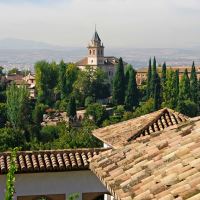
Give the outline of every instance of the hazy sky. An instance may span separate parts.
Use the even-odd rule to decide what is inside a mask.
[[[93,34],[95,24],[97,24],[97,29],[102,40],[107,47],[134,47],[141,48],[146,47],[150,48],[161,47],[188,47],[200,45],[200,0],[0,0],[0,38],[14,38],[27,39],[45,42],[67,46],[86,46]]]

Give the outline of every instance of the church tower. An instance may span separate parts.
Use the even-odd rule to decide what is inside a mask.
[[[102,43],[100,38],[96,30],[96,29],[95,27],[95,31],[91,41],[90,42],[88,46],[88,65],[93,66],[104,65],[104,48],[103,43]]]

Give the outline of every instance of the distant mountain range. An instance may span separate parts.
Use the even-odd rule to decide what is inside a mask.
[[[56,45],[52,45],[47,43],[28,40],[14,39],[10,38],[0,40],[0,65],[3,66],[6,70],[14,67],[30,69],[33,70],[34,63],[38,61],[44,59],[50,61],[54,60],[58,62],[62,59],[67,62],[74,62],[78,60],[87,55],[87,51],[86,47],[67,47]],[[105,48],[105,56],[112,56],[121,57],[127,62],[131,64],[136,68],[147,66],[149,58],[155,56],[159,64],[162,64],[165,60],[168,65],[177,65],[175,66],[191,65],[193,60],[195,61],[196,65],[200,65],[200,46],[196,46],[192,48],[179,49],[177,48]]]
[[[1,39],[0,42],[0,49],[53,49],[57,48],[55,49],[61,48],[59,49],[63,48],[63,47],[56,45],[49,44],[44,42],[40,42],[29,40],[18,39],[12,38],[4,38],[6,39]]]

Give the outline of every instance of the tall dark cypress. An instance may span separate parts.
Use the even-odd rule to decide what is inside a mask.
[[[175,98],[174,96],[175,102],[174,109],[177,107],[179,98],[179,70],[176,70],[175,73],[174,87],[175,93],[174,91]]]
[[[114,76],[113,83],[113,88],[112,95],[113,103],[116,105],[122,105],[124,104],[125,94],[125,82],[124,71],[124,67],[122,57],[121,59],[120,57],[119,62],[117,66],[116,72]]]
[[[164,64],[162,66],[162,87],[165,87],[166,81],[166,73],[167,71],[166,64],[164,61]]]
[[[200,112],[200,79],[198,79],[198,86],[197,99],[198,112]]]
[[[72,95],[69,100],[67,111],[68,116],[70,120],[73,120],[76,116],[76,100]]]
[[[190,81],[188,76],[188,72],[186,68],[185,71],[181,79],[179,86],[179,101],[182,101],[190,99]]]
[[[161,98],[161,81],[159,76],[157,72],[155,74],[155,81],[154,85],[155,83],[154,92],[154,98],[153,96],[154,100],[154,111],[158,110],[159,109],[160,109],[162,101]]]
[[[156,84],[157,74],[156,63],[156,59],[154,55],[153,64],[152,74],[151,89],[151,97],[154,97],[155,88]]]
[[[163,96],[164,94],[164,90],[165,92],[166,86],[167,74],[166,63],[164,62],[162,66],[162,70],[161,81],[161,86],[162,100],[164,98]]]
[[[196,103],[197,103],[197,99],[198,87],[198,83],[196,71],[194,61],[193,62],[191,72],[190,80],[190,84],[191,100]]]
[[[133,107],[137,107],[139,102],[138,91],[137,85],[136,82],[136,72],[132,69],[130,69],[129,72],[129,76],[128,87],[126,92],[125,103],[125,109],[128,111],[132,111],[133,109]]]
[[[147,97],[148,99],[151,95],[151,88],[152,74],[151,57],[149,60],[148,72],[147,77]]]

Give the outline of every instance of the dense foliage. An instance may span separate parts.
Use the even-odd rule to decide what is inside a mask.
[[[112,82],[109,81],[105,73],[99,68],[95,69],[92,67],[88,66],[83,70],[79,70],[74,64],[61,62],[57,64],[54,62],[40,61],[35,64],[37,98],[33,100],[29,98],[29,93],[25,86],[17,86],[13,84],[6,85],[0,81],[0,151],[4,151],[17,146],[24,150],[45,149],[50,149],[94,147],[99,147],[103,144],[97,139],[92,136],[91,131],[99,127],[105,126],[140,116],[167,106],[191,117],[196,116],[200,113],[200,79],[198,81],[194,62],[193,62],[190,75],[186,69],[181,78],[179,72],[168,68],[166,63],[159,67],[154,56],[153,62],[149,61],[147,79],[139,87],[136,82],[136,72],[131,65],[125,66],[121,57],[119,60]],[[43,124],[44,116],[54,111],[67,113],[68,121],[46,125]],[[77,118],[79,109],[83,111],[85,117]],[[2,69],[0,67],[0,76],[4,76]],[[13,71],[20,73],[15,68]]]

